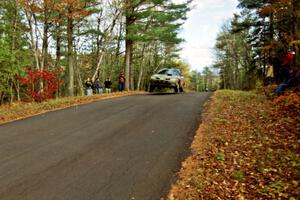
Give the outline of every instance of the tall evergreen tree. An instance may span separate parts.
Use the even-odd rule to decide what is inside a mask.
[[[268,63],[273,64],[275,68],[275,76],[278,77],[281,59],[287,52],[288,50],[292,50],[296,51],[296,65],[300,63],[299,61],[300,57],[299,52],[299,42],[300,38],[298,32],[300,27],[299,20],[300,2],[296,0],[284,0],[286,1],[278,0],[274,1],[266,0],[256,0],[252,1],[248,0],[239,0],[239,7],[243,9],[242,14],[247,13],[248,24],[245,20],[238,24],[245,29],[249,30],[252,34],[252,37],[249,37],[249,41],[256,52],[257,64],[264,66]]]
[[[132,70],[133,47],[135,42],[158,41],[165,43],[170,43],[177,44],[181,41],[177,35],[178,30],[182,24],[182,21],[186,19],[186,14],[189,9],[189,2],[178,4],[171,3],[169,0],[151,0],[147,1],[141,0],[127,0],[125,1],[126,33],[125,42],[126,46],[125,57],[125,74],[126,80],[125,89],[133,89],[133,83],[130,84],[130,79],[132,80],[131,70]]]

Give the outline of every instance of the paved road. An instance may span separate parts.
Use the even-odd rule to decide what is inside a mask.
[[[133,199],[138,200],[156,200],[165,195],[180,166],[181,161],[188,151],[193,135],[198,125],[203,104],[209,97],[208,93],[168,94],[136,95],[106,100],[40,115],[0,126],[0,200],[121,200]]]

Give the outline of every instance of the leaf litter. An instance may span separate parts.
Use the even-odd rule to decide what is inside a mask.
[[[171,200],[224,199],[290,199],[288,200],[300,199],[300,130],[300,110],[295,99],[291,105],[289,96],[286,101],[281,97],[271,100],[267,99],[264,95],[253,92],[247,92],[223,90],[215,92],[204,116],[201,124],[197,132],[192,145],[192,154],[182,163],[182,167],[178,175],[179,177],[177,181],[172,187],[166,199]]]

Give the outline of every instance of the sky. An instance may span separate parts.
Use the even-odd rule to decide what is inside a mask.
[[[196,70],[201,72],[205,66],[210,66],[213,64],[214,56],[214,52],[213,50],[215,43],[217,35],[220,31],[221,26],[228,20],[233,17],[233,14],[238,12],[237,6],[238,4],[238,0],[194,0],[192,4],[193,8],[188,14],[188,18],[180,32],[180,37],[186,41],[181,44],[182,51],[180,52],[180,56],[183,60],[189,64],[192,70]],[[175,0],[176,3],[182,2],[185,0]]]

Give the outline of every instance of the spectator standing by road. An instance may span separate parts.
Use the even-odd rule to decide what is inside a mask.
[[[273,65],[269,64],[267,64],[266,69],[266,74],[265,85],[269,85],[273,83],[274,81],[274,70]]]
[[[105,89],[106,94],[107,93],[111,93],[111,87],[112,83],[110,79],[111,78],[107,78],[105,82],[104,81]]]
[[[103,89],[101,88],[103,88],[102,83],[101,83],[99,78],[98,78],[94,81],[93,86],[95,90],[95,93],[98,94],[102,94],[103,93]]]
[[[93,84],[90,78],[88,78],[85,83],[86,91],[86,95],[88,96],[92,95],[93,91],[92,88]]]
[[[285,89],[292,86],[299,85],[300,79],[300,74],[299,69],[294,69],[292,74],[290,74],[290,71],[294,64],[295,52],[293,51],[288,51],[288,53],[283,57],[282,61],[282,65],[280,71],[280,78],[281,82],[275,91],[275,92],[277,95],[281,95]]]
[[[300,69],[295,69],[297,70],[294,70],[290,78],[285,82],[283,82],[280,84],[279,85],[275,91],[275,92],[278,96],[282,94],[285,89],[289,87],[298,86],[300,85]]]
[[[118,78],[118,80],[119,86],[118,84],[119,88],[118,87],[119,91],[123,91],[125,88],[125,77],[123,72],[121,72]]]
[[[294,58],[295,56],[295,52],[291,51],[290,51],[283,57],[282,61],[282,65],[280,69],[280,79],[281,83],[286,83],[290,78],[290,72],[291,68],[293,65]]]

